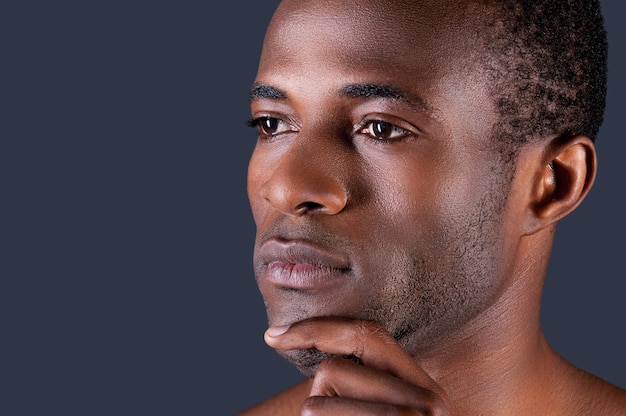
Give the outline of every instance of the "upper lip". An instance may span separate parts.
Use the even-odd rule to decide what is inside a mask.
[[[349,261],[341,255],[327,251],[308,242],[296,240],[291,240],[287,241],[274,238],[268,240],[260,246],[258,257],[258,261],[260,266],[266,266],[272,263],[277,262],[289,264],[299,264],[317,266],[323,268],[327,268],[336,269],[344,271],[350,268]]]

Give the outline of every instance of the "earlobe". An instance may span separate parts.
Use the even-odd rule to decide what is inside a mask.
[[[531,209],[534,219],[529,226],[528,235],[559,220],[574,210],[583,200],[592,186],[596,171],[596,154],[594,144],[587,136],[577,136],[564,141],[556,139],[547,150],[543,159],[541,169],[536,178]]]

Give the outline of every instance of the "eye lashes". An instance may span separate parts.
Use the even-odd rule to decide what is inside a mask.
[[[251,128],[256,128],[258,127],[258,123],[260,120],[260,118],[253,118],[255,119],[251,119],[247,121],[246,120],[246,125]]]

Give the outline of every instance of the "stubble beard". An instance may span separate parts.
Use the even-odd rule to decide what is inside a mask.
[[[430,258],[426,260],[416,253],[394,260],[393,276],[374,298],[375,302],[365,305],[358,315],[350,318],[376,321],[383,325],[405,350],[416,359],[423,353],[437,349],[445,348],[445,344],[471,320],[491,305],[501,289],[498,274],[502,272],[497,269],[497,250],[501,210],[481,209],[476,218],[467,220],[465,229],[453,232],[458,237],[445,240],[450,246],[442,252],[450,253],[445,261]],[[305,377],[313,377],[321,362],[336,355],[313,349],[306,350],[278,351],[280,355],[298,368]],[[484,208],[494,204],[482,204]],[[462,240],[467,244],[457,244]]]

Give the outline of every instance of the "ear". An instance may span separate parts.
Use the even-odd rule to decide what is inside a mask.
[[[583,200],[592,186],[596,172],[596,152],[593,142],[586,136],[577,136],[572,138],[562,139],[556,139],[547,147],[543,157],[541,166],[535,176],[531,205],[532,220],[528,224],[527,234],[531,234],[543,228],[556,222],[574,210]]]

